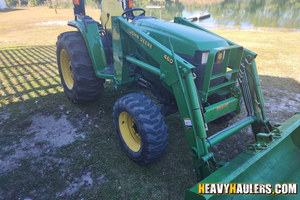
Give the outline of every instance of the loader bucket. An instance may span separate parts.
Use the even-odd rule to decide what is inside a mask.
[[[299,188],[300,180],[300,113],[296,113],[293,117],[277,128],[283,133],[282,137],[271,142],[267,149],[261,151],[255,155],[253,155],[246,153],[241,153],[226,165],[225,165],[200,182],[201,183],[269,183],[273,185],[272,191],[274,189],[274,185],[278,183],[297,183]],[[300,199],[300,194],[296,195],[198,195],[198,184],[186,191],[185,194],[185,199],[238,199]]]

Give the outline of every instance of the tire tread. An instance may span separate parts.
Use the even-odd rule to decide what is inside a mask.
[[[122,137],[120,133],[118,133],[118,137],[122,145],[123,149],[127,154],[130,157],[140,165],[144,165],[153,162],[157,160],[164,154],[166,150],[168,145],[168,141],[167,126],[164,122],[164,116],[159,112],[159,108],[148,96],[141,93],[134,93],[123,96],[115,102],[114,109],[114,119],[115,127],[118,127],[119,109],[124,108],[130,109],[136,115],[133,117],[136,121],[136,123],[139,123],[145,134],[144,140],[146,144],[146,149],[143,149],[144,153],[140,159],[134,159],[128,152],[124,146],[126,145],[123,141]]]
[[[57,48],[56,50],[57,58],[57,64],[59,67],[59,71],[61,79],[66,95],[75,103],[87,103],[92,102],[98,99],[104,89],[103,85],[105,81],[104,79],[101,79],[96,76],[94,70],[92,63],[90,59],[89,53],[84,40],[80,32],[76,31],[71,31],[63,33],[58,36],[58,40],[56,44]],[[60,53],[61,49],[66,49],[72,64],[73,71],[74,77],[74,84],[71,90],[65,85],[61,71],[60,66]]]

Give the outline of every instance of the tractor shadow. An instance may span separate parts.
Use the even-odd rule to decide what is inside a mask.
[[[55,46],[33,46],[35,47],[30,47],[2,50],[0,50],[0,89],[0,93],[2,97],[0,101],[0,106],[16,102],[24,101],[61,92],[57,89],[60,85],[60,78],[57,72],[55,50]]]

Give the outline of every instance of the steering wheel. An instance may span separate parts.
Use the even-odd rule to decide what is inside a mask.
[[[145,16],[145,10],[141,8],[133,8],[135,9],[130,9],[126,10],[122,13],[122,17],[123,17],[128,20],[128,19],[132,20],[136,17],[133,13],[133,11],[137,11],[140,10],[138,11],[143,11],[142,13],[137,16]],[[127,16],[128,13],[130,15],[128,16]],[[124,16],[125,14],[126,14],[126,16]]]

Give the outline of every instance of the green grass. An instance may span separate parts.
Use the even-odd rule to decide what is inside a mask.
[[[18,16],[24,16],[27,24],[31,24],[30,18],[34,19],[34,23],[50,19],[61,20],[73,19],[72,10],[58,10],[59,13],[65,12],[58,17],[52,10],[34,8],[1,13],[0,26],[1,41],[0,50],[0,160],[6,161],[17,154],[19,150],[13,147],[33,140],[39,132],[30,129],[35,116],[54,116],[57,120],[66,115],[68,120],[77,130],[78,139],[71,143],[58,148],[50,147],[48,140],[39,140],[34,142],[34,146],[39,152],[29,157],[18,158],[12,168],[0,174],[0,199],[22,199],[26,198],[41,199],[183,199],[184,191],[196,184],[196,176],[193,170],[192,161],[179,115],[175,114],[164,118],[168,126],[169,144],[167,151],[157,162],[146,166],[138,166],[122,151],[117,138],[112,116],[114,101],[126,94],[141,90],[137,88],[115,90],[112,83],[106,82],[104,91],[99,99],[95,102],[84,105],[76,105],[67,99],[61,85],[56,63],[55,47],[56,37],[61,32],[74,29],[56,26],[44,30],[40,27],[35,27],[29,31],[25,28],[14,30],[13,34],[7,34],[13,23],[18,24]],[[278,88],[284,91],[298,93],[300,88],[299,67],[299,33],[286,33],[268,32],[262,33],[216,30],[217,33],[238,43],[258,53],[257,63],[259,70],[262,88],[269,91],[273,91]],[[253,136],[245,130],[226,139],[211,150],[215,155],[217,160],[230,160],[245,149],[247,144],[254,142]],[[280,120],[285,120],[293,115],[294,111],[290,109],[282,112],[274,113],[267,112],[267,117],[276,117]],[[226,123],[221,125],[209,124],[208,136],[230,125]],[[267,103],[271,98],[279,102],[283,94],[275,93],[266,93],[265,98]],[[89,173],[93,181],[93,186],[83,183],[79,185],[80,180]],[[71,186],[78,185],[78,190],[72,194],[62,192]],[[12,17],[11,24],[1,23],[4,17]],[[29,12],[36,12],[35,15],[45,13],[43,18],[37,19]],[[291,96],[290,100],[300,101],[297,97]],[[3,40],[14,40],[8,43]]]

